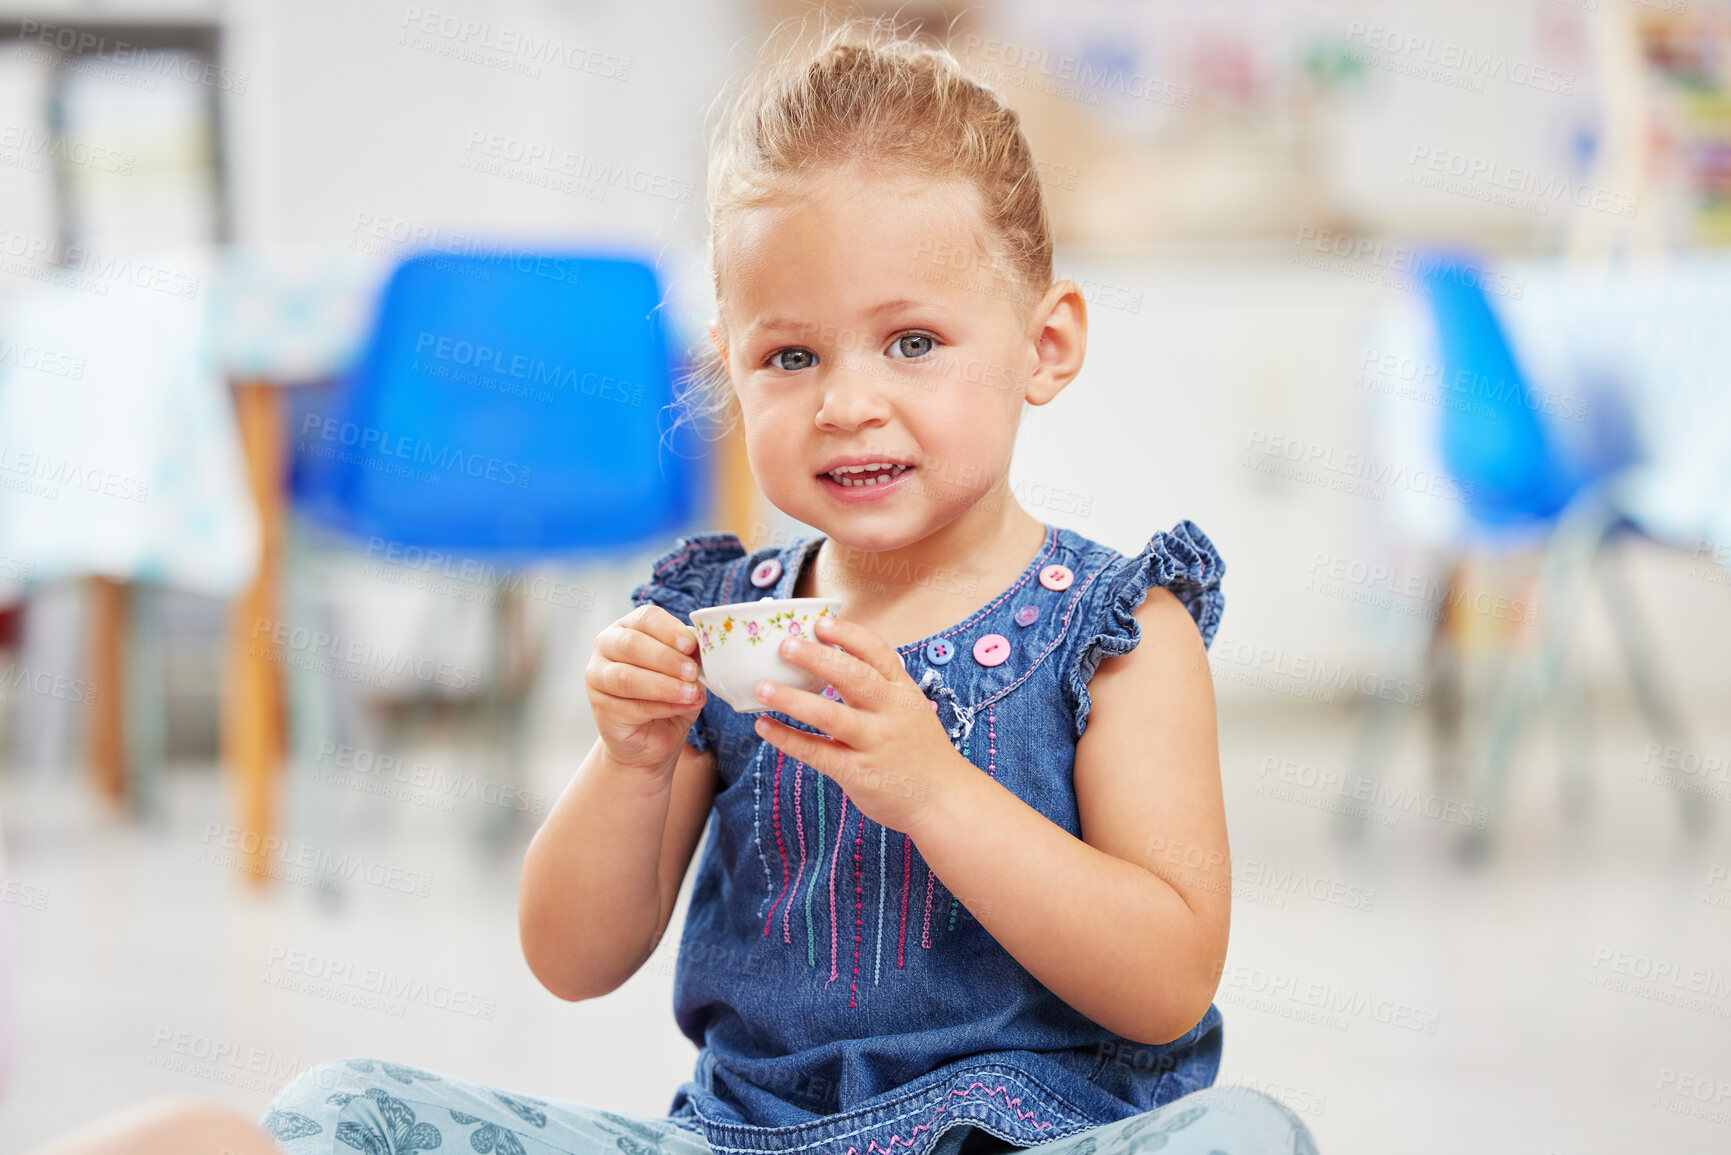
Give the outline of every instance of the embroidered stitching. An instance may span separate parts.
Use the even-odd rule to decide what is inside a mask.
[[[1073,597],[1056,634],[1050,643],[1035,658],[1023,675],[996,693],[971,708],[970,713],[977,712],[980,708],[988,706],[1011,691],[1030,676],[1049,653],[1065,639],[1070,618],[1079,604],[1082,595],[1109,566],[1110,562],[1089,576]],[[1061,683],[1065,672],[1061,670],[1059,676]]]
[[[797,896],[804,869],[806,858],[801,799],[803,775],[800,771],[801,763],[795,759],[794,779],[795,821],[800,849],[800,858],[793,885],[794,898],[783,908],[784,943],[791,945],[791,940],[788,916]]]
[[[877,1140],[873,1139],[865,1150],[866,1154],[876,1151],[892,1151],[898,1142],[907,1147],[912,1147],[911,1139],[922,1131],[930,1129],[931,1123],[923,1123],[914,1127],[905,1139],[898,1133],[893,1134],[888,1144],[880,1147]],[[1001,1092],[1005,1094],[1005,1103],[1024,1123],[1032,1120],[1034,1112],[1020,1110],[1017,1106],[1022,1100],[1022,1095],[1010,1100],[1007,1087],[1001,1083],[995,1088],[986,1089],[985,1094],[989,1096]],[[952,1089],[945,1099],[932,1113],[934,1117],[947,1109],[949,1099],[958,1096],[966,1097],[976,1088],[984,1088],[984,1084],[976,1080],[967,1089]],[[1032,1121],[1033,1127],[1044,1130],[1053,1126],[1052,1122]],[[858,1147],[849,1146],[849,1155],[860,1155]]]
[[[822,857],[826,835],[825,805],[827,793],[827,777],[814,770],[816,777],[815,788],[817,792],[817,814],[816,825],[818,838],[814,856],[815,862],[812,879],[807,887],[803,906],[807,933],[807,960],[809,968],[816,969],[815,950],[816,941],[811,908],[811,904],[822,870]]]
[[[879,871],[880,887],[878,905],[878,921],[876,954],[874,966],[874,985],[880,981],[883,938],[884,902],[887,885],[887,828],[880,826],[880,866]]]
[[[829,887],[831,965],[829,978],[825,985],[837,979],[837,940],[835,880],[840,848],[847,818],[848,800],[846,791],[842,790],[842,808],[837,839],[832,857]]]
[[[853,857],[854,861],[856,918],[852,979],[850,983],[850,1009],[857,1005],[857,993],[860,949],[862,941],[863,919],[863,892],[861,884],[861,862],[860,845],[863,838],[863,828],[865,819],[862,812],[856,831],[856,837]]]
[[[911,837],[904,833],[903,878],[901,900],[900,929],[897,948],[897,968],[902,969],[905,964],[905,946],[909,889],[911,878],[911,854],[912,848]]]
[[[765,877],[765,893],[759,909],[760,916],[764,915],[764,903],[770,902],[775,896],[775,890],[761,836],[761,777],[762,765],[771,746],[766,742],[760,744],[751,761],[751,771],[753,791],[753,843],[757,850]]]
[[[1042,562],[1057,548],[1057,534],[1055,528],[1048,527],[1046,534],[1046,544],[1041,554],[1030,566],[1019,581],[969,619],[945,632],[899,648],[898,653],[902,650],[915,650],[933,640],[949,636],[968,628],[1021,588],[1043,568]]]
[[[773,804],[774,830],[782,867],[783,880],[781,893],[772,904],[764,931],[764,936],[768,937],[773,921],[775,907],[788,892],[788,858],[782,832],[779,807],[782,772],[786,754],[778,750],[774,785]]]

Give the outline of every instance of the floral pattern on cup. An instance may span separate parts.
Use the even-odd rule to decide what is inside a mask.
[[[748,645],[754,646],[767,640],[779,632],[792,637],[813,637],[813,622],[815,618],[834,615],[828,605],[815,610],[784,610],[768,616],[760,622],[754,619],[740,621],[730,614],[717,626],[702,625],[697,629],[701,654],[708,655],[718,650],[731,639],[743,638]],[[736,623],[743,627],[736,634],[734,628]]]

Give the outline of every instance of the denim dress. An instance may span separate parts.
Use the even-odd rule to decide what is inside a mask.
[[[909,1155],[1034,1146],[1145,1112],[1213,1083],[1219,1066],[1223,1023],[1215,1005],[1183,1036],[1159,1047],[1127,1040],[1070,1008],[1006,952],[932,872],[909,836],[865,819],[837,783],[757,737],[752,722],[712,693],[687,736],[688,745],[716,756],[719,784],[679,946],[674,985],[675,1022],[699,1048],[695,1074],[674,1092],[669,1121],[702,1135],[719,1155],[755,1152],[874,1155],[905,1147]],[[1129,653],[1140,639],[1133,611],[1156,584],[1174,592],[1211,643],[1221,614],[1223,562],[1202,530],[1184,520],[1130,558],[1068,529],[1047,525],[1042,547],[1017,580],[955,626],[898,649],[908,673],[927,695],[959,753],[1053,822],[1081,837],[1071,771],[1090,708],[1088,684],[1102,657]],[[650,578],[632,591],[633,604],[656,603],[689,625],[692,609],[790,595],[824,539],[820,535],[748,552],[735,534],[706,533],[684,537],[654,560]],[[813,727],[772,710],[770,715],[801,730]]]

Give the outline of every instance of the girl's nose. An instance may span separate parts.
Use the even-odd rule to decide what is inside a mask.
[[[819,425],[850,429],[876,421],[887,420],[891,410],[885,382],[868,368],[855,364],[842,364],[833,368],[823,386],[822,401],[817,418]]]

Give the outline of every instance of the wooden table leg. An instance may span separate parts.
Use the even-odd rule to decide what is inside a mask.
[[[89,643],[90,679],[95,691],[88,734],[88,761],[100,793],[112,801],[124,804],[127,796],[128,768],[126,764],[125,724],[126,652],[128,633],[129,590],[126,583],[102,575],[89,578],[91,636]]]
[[[250,588],[234,601],[230,621],[228,676],[223,706],[223,752],[238,798],[239,845],[247,863],[247,873],[259,887],[268,883],[266,846],[273,834],[275,790],[284,746],[281,663],[285,655],[271,638],[280,617],[278,578],[282,554],[285,472],[282,432],[283,402],[280,388],[265,383],[241,383],[233,388],[236,414],[261,530],[261,547],[257,574]]]

